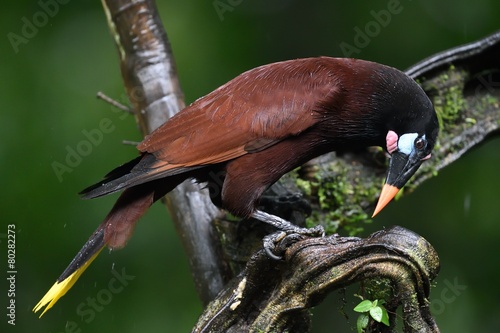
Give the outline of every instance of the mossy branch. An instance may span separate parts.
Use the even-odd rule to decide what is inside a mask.
[[[439,268],[439,260],[436,252],[426,240],[412,232],[400,227],[394,227],[373,234],[365,239],[335,236],[305,239],[294,243],[288,247],[283,261],[278,262],[269,258],[264,251],[259,251],[252,256],[246,267],[205,310],[192,332],[198,333],[241,332],[297,332],[306,333],[310,331],[310,314],[308,309],[320,303],[327,294],[351,284],[373,278],[388,281],[389,290],[387,293],[386,306],[390,316],[390,327],[372,321],[370,330],[376,332],[394,332],[396,322],[396,308],[403,305],[403,320],[405,332],[440,332],[429,311],[429,301],[430,281],[437,275]]]

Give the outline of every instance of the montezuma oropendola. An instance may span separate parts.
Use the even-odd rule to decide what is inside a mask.
[[[438,132],[438,121],[432,104],[422,89],[410,78],[399,70],[373,62],[351,59],[320,57],[280,62],[262,66],[245,72],[187,107],[145,138],[137,147],[140,152],[139,157],[113,170],[100,182],[82,191],[83,198],[93,198],[124,190],[108,215],[53,286],[35,307],[35,313],[48,303],[42,314],[67,292],[104,246],[121,249],[131,236],[136,223],[152,203],[165,195],[186,179],[193,178],[219,188],[218,194],[211,195],[213,203],[242,218],[253,217],[290,232],[305,232],[286,221],[256,209],[261,194],[284,174],[313,158],[331,151],[355,149],[371,146],[383,146],[391,156],[387,177],[374,214],[378,213],[405,184],[432,151]]]

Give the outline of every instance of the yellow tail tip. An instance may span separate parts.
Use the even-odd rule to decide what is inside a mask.
[[[75,283],[86,269],[98,255],[101,251],[103,247],[91,257],[81,266],[65,279],[61,281],[57,281],[42,298],[35,306],[32,311],[36,313],[41,310],[45,305],[46,307],[43,311],[39,317],[40,318],[63,296],[65,295],[68,290],[70,290]]]
[[[50,289],[37,304],[33,309],[34,314],[39,311],[46,305],[47,306],[38,318],[41,318],[45,312],[51,308],[72,286],[76,281],[78,277],[74,278],[74,275],[78,273],[78,271],[74,273],[69,277],[61,282],[56,282]]]

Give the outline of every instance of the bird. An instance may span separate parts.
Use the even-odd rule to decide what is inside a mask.
[[[260,197],[266,189],[286,173],[323,154],[338,150],[357,150],[380,145],[390,156],[387,175],[373,215],[378,214],[407,182],[423,162],[430,157],[438,136],[439,127],[436,113],[431,101],[419,85],[402,71],[386,65],[360,59],[327,57],[323,56],[282,61],[265,65],[246,71],[183,109],[150,134],[137,146],[139,156],[109,172],[103,180],[85,189],[80,193],[85,200],[123,191],[104,220],[51,288],[34,308],[34,313],[45,307],[40,317],[66,293],[105,246],[114,249],[123,248],[131,236],[138,220],[152,204],[187,179],[191,178],[210,185],[212,203],[240,218],[254,218],[268,223],[285,232],[317,234],[319,230],[300,228],[281,218],[258,209]]]

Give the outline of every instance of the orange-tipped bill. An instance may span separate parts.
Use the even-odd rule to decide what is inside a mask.
[[[396,186],[390,185],[386,183],[383,187],[376,207],[374,213],[373,212],[372,218],[378,214],[396,195],[399,191],[400,190]]]
[[[396,195],[400,189],[404,187],[407,182],[417,170],[423,161],[418,154],[418,152],[413,151],[409,154],[398,151],[392,153],[385,183],[383,187],[376,207],[372,217],[378,214]]]

